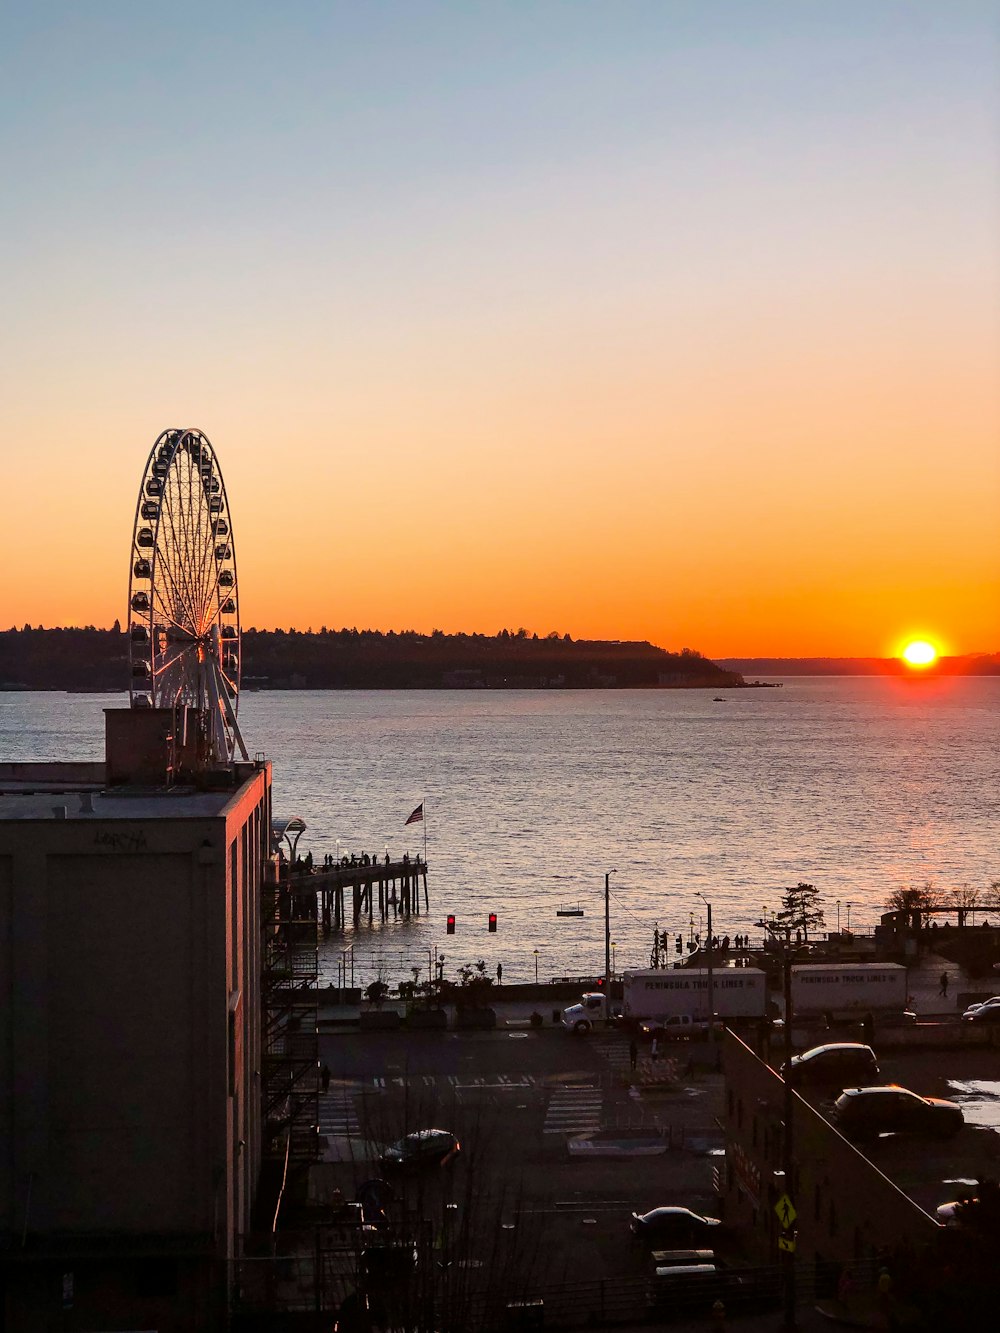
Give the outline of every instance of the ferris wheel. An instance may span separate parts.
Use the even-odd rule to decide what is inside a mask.
[[[198,430],[169,429],[160,434],[147,459],[137,501],[132,542],[129,589],[130,702],[133,708],[195,709],[200,723],[199,751],[208,764],[232,763],[238,749],[243,759],[249,758],[237,722],[241,661],[240,619],[234,542],[225,486],[211,442]]]

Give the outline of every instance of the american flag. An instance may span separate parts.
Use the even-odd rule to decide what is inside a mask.
[[[404,826],[423,821],[424,817],[423,810],[423,802],[421,802],[413,811],[407,819]]]

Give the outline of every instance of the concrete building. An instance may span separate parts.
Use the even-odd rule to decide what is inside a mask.
[[[261,885],[270,853],[271,775],[267,762],[243,763],[188,784],[163,785],[163,768],[143,766],[148,749],[129,719],[154,738],[163,716],[109,710],[107,763],[0,764],[0,1227],[6,1327],[24,1333],[37,1329],[206,1329],[224,1327],[228,1276],[240,1233],[248,1231],[261,1158]]]

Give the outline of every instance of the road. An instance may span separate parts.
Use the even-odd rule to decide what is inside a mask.
[[[722,1080],[718,1073],[697,1078],[680,1090],[644,1095],[640,1102],[628,1094],[628,1041],[612,1031],[582,1039],[553,1028],[540,1030],[322,1036],[321,1055],[333,1075],[321,1109],[321,1131],[328,1139],[327,1157],[341,1159],[344,1195],[375,1170],[371,1148],[417,1128],[435,1126],[453,1130],[464,1149],[455,1166],[403,1181],[406,1206],[422,1212],[434,1225],[454,1202],[453,1217],[467,1222],[483,1252],[466,1257],[484,1262],[495,1238],[518,1231],[529,1239],[532,1257],[547,1283],[648,1275],[648,1262],[632,1245],[628,1225],[631,1212],[675,1202],[711,1215],[715,1209],[712,1174],[723,1139],[714,1121],[721,1108]],[[579,1133],[619,1138],[666,1135],[662,1156],[579,1159],[570,1156],[568,1142]]]

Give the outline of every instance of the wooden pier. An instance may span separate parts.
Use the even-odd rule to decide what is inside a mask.
[[[315,866],[307,871],[295,866],[282,876],[295,899],[295,915],[314,915],[325,936],[344,929],[347,922],[347,905],[349,897],[352,924],[357,927],[365,916],[371,925],[377,912],[382,922],[389,919],[421,914],[421,888],[423,897],[423,910],[428,909],[427,862],[419,856],[412,858],[407,857],[400,861],[349,861]]]

